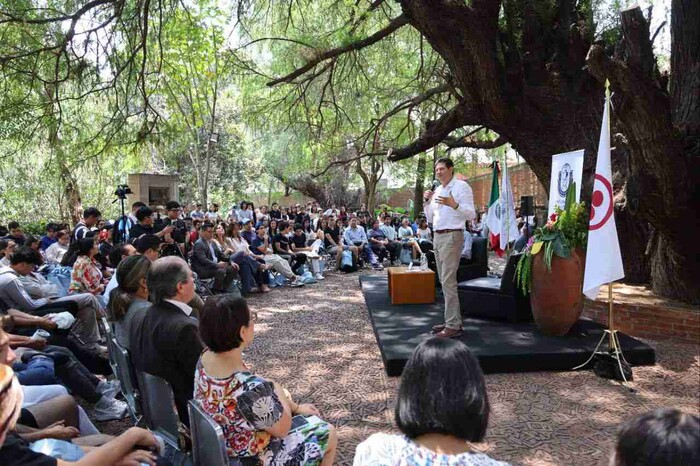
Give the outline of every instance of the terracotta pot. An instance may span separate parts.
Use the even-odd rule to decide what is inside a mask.
[[[564,259],[555,255],[552,256],[551,272],[547,271],[544,261],[544,247],[541,252],[533,257],[531,275],[531,303],[534,320],[542,333],[549,335],[561,336],[567,334],[570,329],[579,319],[583,309],[583,297],[582,290],[585,256],[584,250],[578,249],[574,250],[569,258]]]

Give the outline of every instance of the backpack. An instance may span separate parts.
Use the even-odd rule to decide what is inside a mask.
[[[317,283],[317,281],[314,277],[312,273],[310,271],[306,270],[301,276],[300,278],[300,282],[306,284],[312,284]]]
[[[341,261],[341,267],[340,267],[343,272],[349,273],[353,272],[357,270],[357,266],[354,262],[354,258],[351,251],[347,250],[348,251],[343,251]]]

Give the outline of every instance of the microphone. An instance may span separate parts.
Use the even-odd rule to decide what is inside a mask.
[[[440,184],[441,183],[437,180],[433,180],[431,187],[431,191],[434,192]],[[427,199],[429,198],[424,198],[425,201],[429,200]]]

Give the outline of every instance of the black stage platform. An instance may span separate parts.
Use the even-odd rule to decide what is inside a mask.
[[[600,325],[589,320],[582,319],[575,325],[567,336],[559,337],[547,336],[538,332],[534,323],[510,323],[468,318],[464,322],[464,332],[461,338],[478,358],[484,373],[529,372],[536,371],[569,370],[587,359],[598,342],[604,328]],[[389,376],[399,376],[407,360],[416,346],[428,336],[428,332],[432,325],[443,322],[443,302],[440,296],[435,304],[419,305],[392,305],[388,293],[388,284],[386,276],[374,275],[364,275],[359,278],[386,371]],[[633,365],[654,365],[655,354],[653,349],[641,341],[620,333],[619,337],[625,357]]]

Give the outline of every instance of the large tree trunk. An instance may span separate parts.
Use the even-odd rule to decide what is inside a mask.
[[[413,218],[415,218],[418,214],[423,212],[424,202],[423,200],[424,184],[427,168],[427,156],[425,153],[421,153],[418,158],[414,191],[414,205]]]
[[[523,9],[520,27],[498,29],[501,1],[473,0],[467,3],[448,0],[400,0],[401,6],[411,25],[420,31],[450,67],[453,82],[460,95],[458,106],[433,122],[428,122],[420,139],[405,150],[394,150],[392,159],[400,159],[432,146],[457,126],[484,125],[509,141],[528,163],[545,187],[549,185],[551,154],[585,148],[584,175],[589,185],[594,169],[604,98],[604,81],[609,79],[613,93],[613,131],[623,133],[629,147],[629,179],[616,194],[617,204],[634,204],[637,209],[619,223],[628,271],[635,278],[644,275],[644,267],[636,264],[647,248],[643,238],[645,225],[652,225],[658,237],[650,252],[653,289],[660,294],[694,303],[700,302],[698,242],[700,227],[696,210],[699,203],[700,170],[698,166],[700,141],[700,49],[698,42],[700,23],[700,3],[695,0],[674,0],[672,15],[672,81],[669,94],[666,78],[658,72],[650,41],[648,25],[638,7],[621,12],[623,38],[612,57],[603,45],[593,44],[593,32],[583,13],[576,10],[576,1],[561,0],[548,12],[534,11],[534,2],[507,2],[505,9],[520,5]],[[624,235],[635,229],[635,224],[643,226],[632,242]]]

